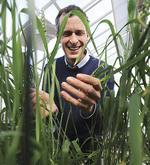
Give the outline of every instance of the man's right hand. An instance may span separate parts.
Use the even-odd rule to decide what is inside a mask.
[[[55,113],[54,112],[58,111],[58,109],[55,103],[54,102],[51,109],[50,106],[50,101],[49,94],[44,91],[38,91],[39,99],[40,111],[43,118],[47,117],[49,114],[49,112]],[[36,112],[37,103],[37,99],[38,97],[36,96],[36,92],[35,88],[31,88],[31,92],[30,94],[31,100],[33,107],[33,108]]]

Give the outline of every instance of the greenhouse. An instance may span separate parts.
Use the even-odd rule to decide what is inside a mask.
[[[1,0],[0,3],[0,165],[93,165],[150,165],[150,0],[86,0],[82,1],[76,0]]]

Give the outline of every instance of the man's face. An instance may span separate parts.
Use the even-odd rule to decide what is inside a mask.
[[[82,22],[79,17],[75,16],[70,16],[72,17],[69,17],[65,28],[64,31],[63,35],[61,39],[61,43],[66,56],[68,61],[72,66],[76,60],[79,54],[80,56],[80,60],[85,56],[84,52],[84,48],[88,40],[88,35],[85,28],[84,24]],[[60,21],[61,23],[61,20]]]

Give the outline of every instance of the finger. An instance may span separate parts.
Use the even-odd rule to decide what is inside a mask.
[[[36,105],[39,101],[40,106],[41,106],[47,103],[40,95],[37,97],[35,92],[30,95],[31,97],[31,102],[33,106]]]
[[[31,99],[35,97],[36,97],[36,93],[35,92],[31,92],[33,93],[29,93],[31,94],[29,95]]]
[[[100,97],[100,91],[96,91],[96,89],[91,85],[81,81],[73,77],[69,77],[66,79],[67,83],[68,83],[76,88],[81,90],[82,91],[89,97],[97,101]]]
[[[31,91],[36,91],[36,89],[31,87],[30,90]]]
[[[76,78],[82,81],[91,85],[93,85],[93,87],[97,90],[102,90],[102,88],[100,80],[90,75],[84,74],[77,74]]]
[[[61,96],[68,102],[74,105],[75,106],[76,106],[82,109],[87,109],[88,107],[88,105],[84,104],[83,103],[78,100],[80,99],[76,99],[74,98],[66,92],[65,91],[61,91]]]
[[[87,104],[91,105],[96,103],[95,100],[94,100],[89,97],[82,91],[75,88],[69,84],[65,82],[62,83],[62,88],[70,94],[76,97],[76,98],[80,98],[82,101],[83,102],[86,104]]]
[[[58,112],[58,108],[54,102],[53,103],[50,107],[50,104],[46,102],[41,99],[39,100],[39,104],[38,106],[36,101],[34,101],[34,105],[32,102],[33,108],[35,111],[39,105],[41,111],[41,109],[48,111],[54,112]]]
[[[44,107],[40,107],[40,113],[42,117],[43,118],[47,117],[49,115],[49,111],[47,111]],[[33,108],[36,112],[36,107],[37,109],[36,104]]]
[[[44,91],[39,91],[39,95],[41,99],[47,102],[49,102],[49,94]]]
[[[48,111],[41,107],[40,109],[41,115],[43,118],[47,117],[49,115],[49,111]]]
[[[37,99],[39,102],[40,98],[36,96],[36,92],[32,92],[30,95],[32,105],[35,106],[33,105],[37,104]]]
[[[35,101],[35,97],[37,100],[37,98],[41,99],[46,102],[49,102],[49,94],[43,91],[37,91],[39,93],[36,93],[36,91],[34,91],[30,94],[31,99],[34,99]]]
[[[44,118],[48,116],[49,115],[49,111],[45,110],[46,109],[41,107],[40,110],[41,116]]]

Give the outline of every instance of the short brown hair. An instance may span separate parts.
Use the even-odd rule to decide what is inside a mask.
[[[87,21],[89,21],[87,16],[85,12],[79,7],[75,5],[70,5],[66,7],[61,9],[58,14],[55,20],[57,32],[57,35],[60,27],[59,20],[62,14],[64,14],[64,15],[68,13],[73,10],[78,10],[86,17]],[[70,16],[72,16],[71,14]]]

